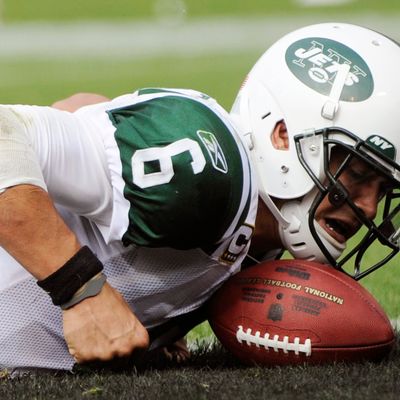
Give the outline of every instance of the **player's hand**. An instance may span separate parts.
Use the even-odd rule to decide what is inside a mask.
[[[133,313],[119,292],[106,283],[100,293],[96,296],[88,298],[63,312],[64,334],[70,353],[78,363],[97,361],[108,361],[118,357],[126,357],[134,353],[146,350],[149,344],[149,337],[147,331]]]
[[[175,361],[178,363],[182,363],[187,361],[190,357],[190,352],[187,346],[187,343],[185,338],[181,338],[172,344],[162,347],[162,351],[167,360],[171,361]]]

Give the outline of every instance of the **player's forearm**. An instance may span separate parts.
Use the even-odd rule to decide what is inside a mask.
[[[44,279],[65,264],[81,247],[75,236],[66,225],[55,209],[51,200],[46,192],[41,188],[30,185],[19,185],[10,188],[0,195],[0,244],[34,276],[39,280]]]

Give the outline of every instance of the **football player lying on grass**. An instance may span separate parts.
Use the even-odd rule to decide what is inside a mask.
[[[396,191],[399,187],[399,77],[395,69],[400,62],[399,44],[374,31],[346,24],[320,24],[294,31],[275,43],[256,63],[239,92],[230,115],[209,96],[192,90],[144,89],[106,101],[101,97],[76,96],[50,107],[10,105],[0,106],[0,211],[0,244],[27,272],[10,273],[15,279],[2,279],[0,343],[0,366],[37,366],[67,369],[76,361],[109,360],[173,342],[188,326],[182,317],[198,310],[223,282],[239,270],[248,253],[253,260],[277,257],[286,248],[295,258],[314,259],[339,268],[355,254],[354,276],[358,279],[382,265],[398,252],[398,213]],[[372,265],[366,264],[364,255],[373,242],[389,250]],[[364,226],[365,236],[345,253],[346,241]],[[377,209],[380,200],[386,201],[378,222]],[[67,210],[67,225],[56,208]],[[50,307],[45,291],[57,307]]]

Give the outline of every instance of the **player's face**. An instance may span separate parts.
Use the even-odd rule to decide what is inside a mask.
[[[384,197],[390,186],[386,179],[375,172],[365,163],[361,160],[353,158],[348,166],[340,176],[339,181],[346,189],[349,197],[353,202],[364,214],[368,219],[372,220],[376,217],[378,204],[380,200]],[[315,216],[316,220],[323,229],[339,243],[344,243],[360,229],[361,223],[351,208],[346,202],[339,207],[333,205],[326,196],[317,209]],[[336,171],[344,158],[344,154],[340,152],[332,153],[330,165],[331,171]]]

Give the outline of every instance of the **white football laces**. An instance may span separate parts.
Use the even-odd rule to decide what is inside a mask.
[[[255,334],[252,334],[252,328],[247,328],[246,332],[240,324],[236,333],[236,337],[239,343],[247,342],[245,343],[249,346],[254,345],[257,347],[263,346],[266,350],[272,349],[276,352],[282,350],[286,354],[292,350],[297,356],[301,353],[307,356],[311,356],[311,351],[312,347],[310,338],[306,339],[304,343],[300,343],[300,338],[295,336],[293,342],[289,341],[289,337],[284,335],[283,340],[279,340],[279,335],[274,335],[270,340],[270,334],[266,333],[262,337],[260,331],[256,331]]]

